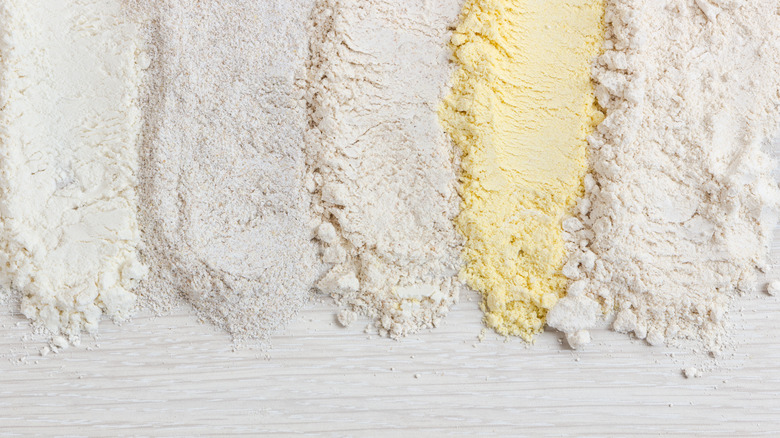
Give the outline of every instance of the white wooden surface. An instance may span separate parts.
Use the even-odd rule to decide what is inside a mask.
[[[65,436],[153,436],[321,434],[327,436],[473,436],[477,435],[546,436],[780,436],[780,347],[777,335],[780,325],[780,298],[757,294],[738,301],[745,310],[732,312],[740,345],[702,378],[684,379],[680,369],[706,360],[688,352],[646,345],[607,331],[594,332],[596,342],[583,352],[573,352],[562,346],[554,333],[544,333],[530,349],[517,339],[505,340],[489,333],[481,344],[476,338],[482,328],[475,297],[465,297],[438,329],[397,342],[363,334],[363,323],[344,330],[334,321],[332,308],[314,303],[283,333],[275,337],[269,360],[255,351],[233,351],[227,336],[199,323],[184,310],[172,316],[156,318],[141,315],[121,328],[104,322],[99,338],[79,348],[41,357],[36,353],[43,344],[30,337],[28,325],[20,316],[0,316],[0,436],[60,435]],[[772,256],[780,258],[780,241],[776,240]],[[780,276],[775,266],[769,276]]]

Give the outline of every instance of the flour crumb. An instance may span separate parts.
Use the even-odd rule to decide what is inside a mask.
[[[346,309],[342,309],[338,314],[337,318],[340,324],[344,327],[349,327],[357,318],[357,313],[351,310]]]
[[[53,336],[51,343],[54,348],[59,349],[66,349],[69,345],[68,341],[65,337],[61,336],[55,336],[54,338]]]
[[[582,348],[591,342],[591,336],[589,330],[580,330],[573,333],[566,333],[566,339],[568,344],[573,350],[577,350]]]

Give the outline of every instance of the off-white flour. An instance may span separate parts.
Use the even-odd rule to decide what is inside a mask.
[[[577,217],[564,222],[572,255],[563,272],[572,280],[567,297],[548,315],[548,323],[568,333],[574,347],[587,339],[581,331],[593,327],[603,310],[615,316],[611,326],[618,332],[630,332],[652,344],[690,339],[713,351],[723,345],[724,325],[730,297],[756,288],[756,269],[765,268],[767,247],[780,205],[780,190],[771,175],[773,161],[761,150],[777,127],[780,100],[780,13],[776,0],[737,1],[733,0],[624,0],[608,1],[606,20],[609,26],[604,54],[597,60],[594,70],[599,102],[607,111],[607,117],[590,140],[593,174],[585,180],[587,194],[580,203]]]
[[[322,245],[322,259],[331,269],[316,285],[320,290],[334,297],[343,309],[339,319],[344,325],[354,320],[354,311],[374,318],[381,333],[399,337],[436,324],[458,298],[456,274],[459,266],[459,239],[451,223],[460,203],[456,192],[457,166],[453,148],[438,122],[436,112],[451,75],[447,42],[460,10],[460,0],[404,2],[377,0],[320,0],[314,14],[308,98],[311,114],[309,190],[313,191],[315,212],[324,218],[316,234]]]
[[[147,270],[137,260],[138,228],[136,218],[135,174],[137,166],[137,139],[140,128],[140,114],[136,102],[142,67],[136,62],[140,53],[136,25],[125,19],[119,0],[7,0],[0,2],[0,165],[0,279],[3,285],[21,291],[21,310],[34,324],[55,334],[59,347],[78,340],[81,330],[96,331],[102,312],[117,320],[125,319],[136,304],[132,288]]]
[[[308,195],[303,186],[305,169],[304,136],[308,123],[303,87],[309,37],[306,25],[314,0],[245,0],[184,2],[176,0],[137,0],[134,7],[146,16],[151,56],[140,176],[141,220],[144,237],[143,255],[155,274],[142,288],[143,297],[158,311],[171,307],[179,293],[196,308],[202,318],[230,332],[238,342],[262,339],[291,318],[304,302],[317,274],[315,245],[312,241]]]

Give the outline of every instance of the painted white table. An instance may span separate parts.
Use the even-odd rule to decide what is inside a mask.
[[[439,328],[398,342],[363,334],[364,321],[344,330],[334,320],[332,307],[313,303],[285,332],[275,337],[269,360],[255,351],[232,351],[228,336],[200,323],[184,309],[174,315],[157,318],[142,315],[120,328],[104,322],[99,338],[74,349],[41,357],[26,322],[19,316],[0,316],[0,436],[62,435],[73,436],[105,436],[128,435],[178,436],[269,433],[275,436],[302,432],[332,436],[438,436],[442,435],[585,436],[751,436],[780,436],[780,298],[761,293],[740,299],[732,316],[739,345],[731,354],[718,360],[720,367],[692,380],[682,377],[681,368],[702,363],[703,358],[684,351],[649,346],[613,332],[595,331],[595,343],[581,353],[568,350],[555,333],[544,333],[531,348],[516,339],[506,340],[489,333],[481,343],[476,339],[482,326],[475,296],[464,297]],[[780,239],[776,239],[772,257],[780,260]]]

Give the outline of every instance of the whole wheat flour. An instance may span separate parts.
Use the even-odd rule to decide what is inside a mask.
[[[339,321],[348,325],[357,312],[373,317],[381,334],[399,337],[436,324],[458,297],[456,274],[459,266],[459,239],[452,224],[459,202],[455,187],[457,165],[452,147],[437,121],[436,112],[451,73],[446,42],[458,15],[460,0],[442,0],[414,2],[339,0],[320,1],[314,13],[308,98],[312,121],[309,187],[314,195],[314,210],[324,218],[316,233],[322,245],[322,259],[331,269],[316,285],[320,290],[334,297],[343,308]]]
[[[157,312],[170,308],[180,294],[194,306],[201,318],[230,332],[238,343],[264,339],[291,318],[304,303],[316,276],[316,245],[312,240],[308,195],[303,185],[305,169],[304,134],[309,124],[302,86],[308,47],[307,23],[313,2],[308,0],[238,0],[197,2],[137,0],[133,6],[146,16],[151,58],[140,174],[141,220],[144,244],[142,255],[154,273],[144,285],[143,297]]]
[[[548,323],[568,333],[574,347],[587,337],[579,331],[588,329],[600,318],[600,309],[614,315],[613,330],[630,333],[652,344],[689,339],[712,351],[720,350],[724,342],[724,324],[730,297],[756,288],[756,268],[764,269],[767,247],[780,205],[780,190],[771,176],[773,162],[761,149],[778,125],[780,78],[780,11],[776,0],[738,1],[732,0],[608,1],[606,20],[609,26],[605,53],[598,60],[594,69],[599,102],[607,111],[607,117],[590,140],[592,175],[586,179],[586,197],[580,202],[578,216],[564,221],[571,256],[563,271],[572,281],[566,298],[548,314]]]
[[[60,347],[77,341],[82,330],[94,332],[103,313],[119,321],[128,317],[136,302],[132,289],[146,271],[136,258],[139,235],[136,217],[135,177],[140,116],[136,102],[141,73],[137,26],[125,19],[119,0],[6,0],[0,3],[0,64],[3,70],[0,82],[0,278],[4,286],[21,292],[21,312],[39,326],[54,334]]]

